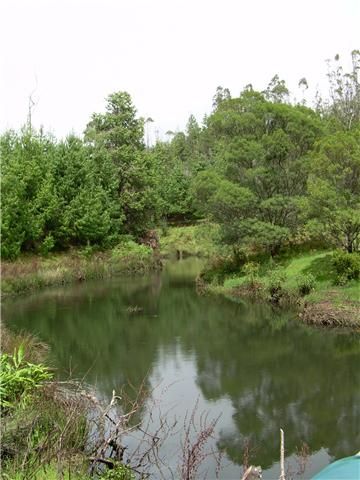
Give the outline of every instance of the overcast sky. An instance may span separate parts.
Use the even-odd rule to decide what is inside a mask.
[[[26,120],[29,94],[34,91],[33,123],[61,137],[72,131],[81,134],[92,113],[104,111],[106,96],[115,91],[124,90],[129,92],[140,115],[153,118],[161,138],[167,130],[183,129],[191,112],[200,120],[211,110],[212,98],[218,85],[229,88],[233,96],[237,96],[246,84],[252,83],[255,88],[262,90],[276,73],[286,81],[291,90],[295,89],[300,78],[305,76],[314,90],[318,84],[322,90],[325,86],[326,60],[338,53],[349,66],[350,51],[360,48],[360,0],[75,0],[0,0],[0,131],[10,128],[19,128]]]

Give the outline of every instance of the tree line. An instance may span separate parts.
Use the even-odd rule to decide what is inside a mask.
[[[220,225],[222,242],[231,245],[236,251],[245,247],[258,247],[276,254],[283,245],[315,241],[342,247],[349,252],[358,251],[360,242],[360,86],[358,76],[360,65],[360,51],[353,51],[351,72],[344,72],[337,56],[328,73],[329,95],[326,101],[318,97],[314,108],[292,101],[284,81],[275,76],[264,91],[255,91],[251,85],[246,86],[238,97],[232,98],[228,89],[219,87],[213,99],[213,109],[200,126],[192,115],[184,132],[168,132],[168,139],[149,147],[144,144],[144,119],[138,117],[130,96],[127,92],[114,93],[107,98],[105,113],[93,113],[82,138],[72,135],[60,140],[26,126],[20,132],[9,131],[2,134],[0,140],[2,171],[2,240],[1,251],[3,258],[14,258],[27,251],[44,253],[85,245],[107,248],[120,242],[124,235],[138,240],[149,229],[169,220],[208,218]],[[306,87],[306,79],[299,82]]]

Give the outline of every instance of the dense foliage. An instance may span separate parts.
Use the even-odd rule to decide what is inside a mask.
[[[343,248],[350,253],[360,248],[360,87],[358,76],[360,65],[360,52],[354,51],[352,55],[353,70],[345,74],[340,66],[329,72],[330,96],[327,102],[321,102],[315,110],[298,103],[294,104],[289,103],[289,93],[284,83],[275,75],[265,92],[255,92],[251,86],[247,86],[238,98],[231,99],[228,95],[217,95],[213,113],[207,118],[202,133],[207,141],[207,160],[204,167],[194,178],[192,185],[196,208],[200,214],[208,216],[220,224],[223,242],[231,244],[236,252],[243,248],[266,250],[275,255],[283,244],[291,245],[314,241]]]
[[[248,84],[238,98],[232,98],[228,89],[218,88],[213,100],[213,110],[200,127],[194,117],[190,116],[185,132],[167,132],[168,139],[146,147],[144,143],[144,120],[137,117],[131,98],[126,92],[117,92],[107,98],[105,113],[93,114],[82,139],[72,135],[61,141],[32,129],[30,124],[20,132],[6,132],[0,138],[0,151],[2,162],[2,256],[11,259],[26,251],[45,253],[75,246],[97,246],[103,248],[117,245],[123,237],[139,240],[147,230],[168,220],[192,220],[205,217],[220,225],[220,239],[238,252],[249,247],[276,254],[282,246],[314,241],[345,249],[350,253],[358,250],[360,241],[360,86],[359,82],[360,54],[356,51],[352,52],[353,67],[351,73],[344,73],[338,62],[329,72],[329,99],[319,100],[315,109],[290,100],[290,94],[284,82],[276,74],[263,92],[257,92]]]
[[[154,224],[158,214],[156,200],[155,172],[150,158],[146,153],[142,142],[143,128],[142,119],[137,119],[129,95],[124,92],[109,96],[106,114],[94,114],[87,127],[84,141],[72,135],[63,141],[56,141],[53,137],[32,131],[27,128],[18,133],[8,132],[1,137],[2,179],[2,255],[6,258],[16,258],[21,251],[36,251],[44,254],[54,249],[65,249],[72,245],[95,245],[106,247],[117,243],[121,234],[132,234],[137,237]]]

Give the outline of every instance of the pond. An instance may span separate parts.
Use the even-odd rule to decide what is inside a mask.
[[[52,360],[62,377],[72,375],[94,385],[100,394],[110,399],[113,388],[118,392],[125,386],[130,396],[143,385],[148,391],[147,404],[154,400],[163,413],[177,418],[181,427],[185,416],[188,420],[196,405],[195,424],[206,411],[209,421],[217,419],[214,442],[223,453],[221,479],[241,478],[244,446],[250,445],[250,463],[262,466],[264,480],[279,477],[279,427],[284,428],[287,465],[295,478],[309,478],[333,459],[355,454],[360,444],[360,337],[358,333],[320,330],[303,326],[292,311],[277,311],[266,305],[229,300],[219,296],[199,296],[196,292],[194,279],[201,266],[200,260],[190,258],[179,262],[169,262],[162,272],[143,277],[134,277],[92,282],[61,288],[53,288],[28,296],[6,301],[2,308],[3,319],[12,330],[25,330],[36,334],[51,347]],[[180,438],[184,430],[180,428],[164,442],[164,456],[173,469],[181,457]],[[310,448],[306,471],[302,476],[294,474],[299,470],[297,453],[301,450],[304,441]],[[211,456],[204,459],[204,468],[209,469],[208,478],[213,478]],[[144,408],[139,413],[145,423],[149,415]]]

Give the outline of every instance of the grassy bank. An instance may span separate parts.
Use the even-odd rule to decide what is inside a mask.
[[[199,282],[202,288],[211,292],[225,294],[229,296],[244,296],[270,302],[279,306],[296,305],[299,310],[299,315],[304,322],[315,325],[360,327],[360,280],[340,278],[334,266],[334,250],[325,251],[312,251],[280,255],[275,259],[263,257],[253,258],[241,267],[234,266],[231,262],[221,261],[212,265],[202,276]]]
[[[129,240],[121,243],[110,251],[94,252],[90,249],[74,250],[65,253],[49,255],[45,257],[29,255],[20,258],[12,262],[3,261],[1,267],[2,284],[1,289],[2,297],[12,296],[32,291],[49,286],[53,286],[84,281],[91,279],[99,279],[128,274],[143,273],[160,267],[159,258],[153,252],[151,248]]]

